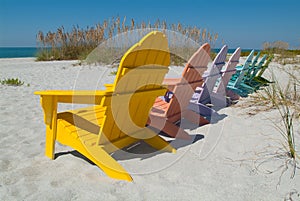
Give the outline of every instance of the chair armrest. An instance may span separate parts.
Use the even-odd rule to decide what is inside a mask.
[[[104,91],[84,91],[64,90],[47,90],[45,91],[37,91],[33,94],[38,95],[39,95],[43,98],[44,97],[50,97],[56,99],[57,104],[58,103],[69,103],[88,104],[100,104],[103,97],[105,96],[112,95],[112,91],[108,90]]]
[[[101,104],[102,100],[106,96],[112,95],[112,91],[85,91],[63,90],[48,90],[46,91],[37,91],[33,93],[36,95],[40,95],[41,97],[41,105],[43,109],[44,113],[44,121],[46,125],[50,128],[52,128],[52,126],[56,127],[57,111],[57,107],[58,103],[68,103],[89,104]]]

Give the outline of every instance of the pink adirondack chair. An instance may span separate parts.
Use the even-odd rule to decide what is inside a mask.
[[[187,119],[192,122],[201,125],[209,123],[206,119],[202,117],[198,114],[188,109],[189,102],[197,86],[201,86],[204,81],[202,77],[203,74],[207,69],[208,62],[210,61],[210,46],[207,42],[197,50],[189,60],[184,69],[181,78],[169,79],[164,79],[164,84],[168,85],[168,90],[172,92],[172,96],[169,102],[161,98],[157,98],[153,107],[152,108],[148,121],[148,125],[162,131],[168,135],[172,137],[187,139],[190,139],[190,135],[181,128],[175,124],[183,118]]]

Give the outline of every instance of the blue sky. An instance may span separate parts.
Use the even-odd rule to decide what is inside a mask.
[[[158,19],[162,20],[166,20],[168,24],[180,22],[185,25],[196,26],[207,29],[211,32],[219,34],[219,42],[222,38],[230,48],[235,48],[239,46],[244,49],[253,48],[261,48],[263,42],[271,42],[279,40],[285,41],[289,43],[291,48],[300,48],[300,0],[253,0],[249,1],[243,0],[135,0],[41,0],[0,0],[0,47],[5,47],[12,46],[16,47],[25,46],[36,46],[35,37],[39,30],[44,32],[55,31],[59,26],[64,26],[66,30],[70,30],[73,25],[78,25],[82,28],[94,26],[96,24],[114,16],[127,17],[127,20],[133,18],[137,21],[149,21],[154,22]]]

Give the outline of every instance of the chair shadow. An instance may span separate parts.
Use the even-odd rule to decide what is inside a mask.
[[[56,158],[66,155],[71,155],[84,160],[90,164],[92,165],[96,165],[94,163],[82,154],[76,150],[71,150],[73,151],[68,151],[56,153],[55,152],[54,159],[58,159]]]
[[[122,149],[116,151],[111,154],[112,157],[117,160],[125,160],[137,158],[140,158],[141,160],[152,157],[156,155],[164,153],[164,151],[157,150],[141,140],[136,143],[128,146]],[[99,126],[87,121],[81,117],[77,115],[67,112],[59,114],[58,118],[62,118],[67,121],[73,124],[75,123],[79,128],[84,129],[96,135],[99,131]],[[203,139],[205,136],[201,134],[191,135],[191,140],[184,140],[176,138],[171,138],[166,134],[156,129],[151,127],[153,131],[161,136],[172,145],[175,149],[179,149],[190,145],[198,141]],[[79,152],[75,150],[71,151],[61,152],[55,154],[55,159],[62,156],[71,154],[70,155],[83,159],[89,163],[94,165],[94,163],[86,157]],[[184,129],[195,129],[199,127],[198,125],[190,124],[185,121],[181,121],[179,126]]]
[[[227,117],[229,115],[223,114],[221,114],[220,111],[221,110],[229,106],[218,107],[214,106],[213,107],[207,106],[203,106],[203,107],[196,104],[190,104],[189,109],[190,110],[202,117],[203,117],[209,121],[211,125],[212,124],[215,124]],[[202,109],[204,109],[204,113],[203,111]]]
[[[227,117],[229,115],[223,114],[215,113],[211,116],[207,117],[208,121],[209,119],[210,124],[215,124]]]
[[[111,154],[111,155],[114,159],[119,161],[133,159],[139,158],[141,160],[147,159],[163,153],[167,153],[164,151],[158,150],[152,147],[144,141],[141,140],[136,143],[122,149],[116,151]],[[195,135],[191,135],[192,139],[190,140],[175,139],[171,140],[166,140],[177,150],[183,147],[188,146],[200,140],[204,139],[205,136],[201,134],[197,134]],[[92,165],[96,165],[94,163],[82,154],[75,150],[71,150],[73,151],[70,151],[55,153],[55,159],[62,156],[67,155],[71,155],[86,161],[87,162]],[[161,132],[160,135],[168,137],[165,133]]]
[[[142,160],[153,157],[160,154],[167,153],[164,151],[158,150],[152,147],[148,144],[145,142],[141,140],[135,144],[125,148],[117,151],[113,153],[113,158],[120,161],[125,160],[131,159],[138,158]],[[176,138],[171,140],[167,140],[176,150],[180,150],[179,149],[190,145],[204,138],[204,135],[201,134],[191,135],[192,139],[190,140],[176,139]],[[159,136],[164,136],[168,137],[166,134],[161,132]]]

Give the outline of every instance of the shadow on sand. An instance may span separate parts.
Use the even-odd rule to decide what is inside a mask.
[[[126,160],[131,159],[138,158],[142,160],[155,156],[159,154],[166,153],[163,151],[157,150],[141,140],[136,143],[122,149],[116,151],[111,154],[114,159],[119,160]],[[202,140],[205,136],[201,134],[191,135],[192,139],[190,140],[186,140],[170,138],[165,134],[165,133],[161,132],[159,134],[165,139],[177,150],[190,145],[198,141]],[[61,152],[55,154],[55,159],[62,156],[67,155],[71,155],[82,159],[93,165],[96,165],[86,157],[79,152],[75,150],[71,151]]]

